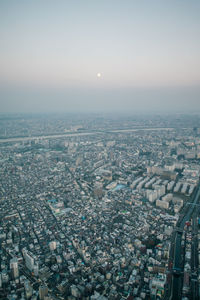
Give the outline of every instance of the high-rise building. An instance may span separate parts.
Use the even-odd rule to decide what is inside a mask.
[[[34,264],[33,271],[35,276],[38,276],[39,272],[39,266],[37,262]]]
[[[19,277],[18,261],[18,260],[15,256],[14,259],[13,257],[10,261],[10,267],[12,275],[13,278],[15,279]]]
[[[9,276],[7,272],[8,271],[4,269],[1,274],[2,283],[7,283],[9,280]]]
[[[25,280],[24,283],[25,292],[26,296],[27,299],[31,298],[31,297],[33,293],[33,289],[29,281],[27,280]]]
[[[56,249],[57,245],[56,241],[51,241],[49,244],[50,250],[53,251]]]
[[[39,288],[39,299],[43,300],[45,297],[46,296],[48,295],[48,287],[43,285],[42,284]]]
[[[23,253],[25,261],[26,266],[31,272],[34,271],[35,265],[37,265],[36,258],[31,252],[26,249],[23,249]]]
[[[25,255],[25,260],[27,268],[31,271],[33,270],[34,264],[34,258],[30,253],[26,252]]]

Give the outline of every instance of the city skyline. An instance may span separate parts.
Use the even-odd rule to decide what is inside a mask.
[[[79,114],[39,115],[9,115],[0,117],[0,252],[1,256],[0,269],[0,299],[23,299],[42,300],[47,298],[53,300],[76,300],[165,299],[198,299],[200,279],[200,180],[200,119],[198,115],[128,116],[83,115]]]

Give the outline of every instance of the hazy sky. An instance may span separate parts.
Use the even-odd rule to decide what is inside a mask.
[[[23,0],[0,0],[0,112],[89,111],[154,111],[164,110],[173,111],[200,111],[200,0],[69,0]]]

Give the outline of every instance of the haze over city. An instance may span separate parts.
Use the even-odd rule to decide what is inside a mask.
[[[0,56],[0,108],[1,113],[28,112],[111,112],[198,112],[200,108],[199,98],[200,94],[200,21],[199,16],[200,2],[196,0],[170,1],[133,1],[129,0],[121,1],[84,1],[80,0],[70,1],[6,1],[2,0],[0,4],[0,37],[1,41]]]
[[[0,0],[0,258],[0,299],[11,300],[198,300],[200,296],[200,17],[200,0]]]

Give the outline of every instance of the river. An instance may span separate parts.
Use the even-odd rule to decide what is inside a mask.
[[[52,139],[69,137],[82,136],[92,135],[108,133],[124,133],[142,131],[167,131],[175,129],[173,128],[160,128],[154,127],[156,128],[138,128],[115,130],[102,131],[82,132],[72,133],[60,134],[48,135],[34,136],[18,137],[4,138],[0,138],[0,143],[19,142],[23,141],[27,141],[43,139]]]

